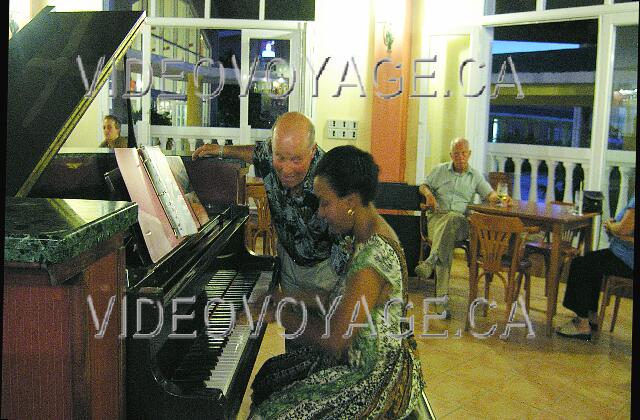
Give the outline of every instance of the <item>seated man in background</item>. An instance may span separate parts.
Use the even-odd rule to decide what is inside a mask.
[[[430,210],[427,215],[428,221],[428,235],[432,242],[430,255],[416,267],[416,273],[423,278],[429,278],[435,270],[436,278],[436,297],[442,297],[447,295],[455,242],[469,238],[469,225],[466,215],[467,205],[473,202],[474,194],[478,193],[482,199],[495,203],[499,201],[499,197],[479,171],[470,167],[468,163],[471,153],[468,140],[461,138],[452,140],[450,147],[451,162],[442,163],[434,168],[419,188],[420,193],[425,197],[427,206]],[[507,196],[507,205],[511,199]],[[437,308],[438,313],[444,308]]]
[[[124,148],[128,147],[127,139],[120,136],[121,130],[121,125],[119,121],[116,116],[110,115],[106,115],[103,120],[103,130],[104,140],[100,143],[99,147],[118,148]]]

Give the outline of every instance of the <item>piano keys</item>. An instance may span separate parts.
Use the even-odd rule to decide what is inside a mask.
[[[231,236],[223,241],[225,248],[211,253],[211,246],[202,250],[202,255],[194,258],[192,269],[196,273],[187,285],[173,284],[159,284],[151,277],[139,283],[142,287],[131,288],[128,295],[129,313],[135,312],[135,298],[145,298],[162,303],[164,307],[164,319],[160,322],[157,310],[142,311],[140,321],[128,317],[128,332],[133,332],[139,323],[143,332],[153,331],[161,322],[163,328],[155,337],[141,340],[131,337],[127,339],[127,363],[128,417],[161,419],[184,418],[210,418],[218,419],[236,418],[266,326],[253,335],[247,324],[236,322],[230,334],[226,335],[232,322],[231,305],[236,316],[243,310],[243,298],[250,301],[271,292],[278,277],[276,261],[273,257],[251,255],[244,245],[244,226],[248,213],[244,212],[240,219],[225,224],[220,234]],[[195,297],[193,305],[179,305],[179,315],[194,314],[193,320],[181,319],[176,331],[172,331],[172,299]],[[195,338],[170,339],[171,332],[186,335],[196,331]],[[203,320],[208,301],[216,302],[208,306],[207,321]],[[157,284],[146,288],[144,284]]]

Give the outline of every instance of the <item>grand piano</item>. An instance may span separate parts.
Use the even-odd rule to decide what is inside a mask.
[[[5,233],[2,418],[36,418],[44,413],[53,418],[210,419],[236,418],[264,332],[239,321],[229,333],[232,304],[239,313],[244,299],[256,299],[271,292],[279,277],[275,258],[248,253],[243,241],[248,209],[242,203],[246,169],[240,163],[211,159],[193,161],[188,157],[181,158],[192,186],[207,210],[209,220],[158,261],[151,260],[139,223],[135,219],[107,241],[116,259],[105,260],[102,242],[53,261],[43,257],[38,261],[26,262],[10,246],[29,240],[12,231]],[[143,23],[145,12],[103,12],[57,13],[46,8],[10,40],[9,47],[6,207],[12,209],[11,227],[27,227],[29,216],[21,212],[46,204],[53,214],[74,227],[65,240],[87,230],[74,206],[87,204],[100,209],[135,209],[112,150],[65,153],[64,145],[102,85],[107,81],[115,62],[123,57]],[[58,350],[56,337],[27,344],[19,335],[43,330],[64,332],[71,325],[73,345]],[[101,56],[106,58],[104,68],[97,76],[93,97],[87,94],[75,60],[80,54],[84,67],[93,73]],[[95,338],[97,330],[87,299],[91,293],[100,323],[108,311],[109,297],[113,296],[113,315],[103,338]],[[42,312],[38,322],[27,321],[15,308],[35,304]],[[68,304],[54,316],[48,316],[56,305],[54,295],[71,290]],[[91,219],[97,236],[101,234],[99,223],[117,212],[110,210]],[[33,365],[34,358],[44,363]]]

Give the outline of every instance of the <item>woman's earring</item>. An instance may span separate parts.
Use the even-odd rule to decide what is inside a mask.
[[[347,211],[348,216],[353,216],[355,212],[354,211],[352,208],[349,208]]]

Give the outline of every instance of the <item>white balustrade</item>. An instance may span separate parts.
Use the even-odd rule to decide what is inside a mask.
[[[513,193],[513,198],[517,200],[521,200],[521,176],[522,164],[524,160],[516,157],[512,159],[514,163],[514,183],[513,190],[512,195]]]
[[[541,161],[538,159],[528,159],[531,166],[530,185],[528,200],[529,201],[537,202],[538,175],[538,168]]]
[[[166,150],[166,143],[169,138],[174,139],[174,152],[178,154],[189,154],[194,151],[199,139],[204,143],[212,144],[215,138],[220,144],[224,144],[226,139],[231,139],[234,144],[246,144],[251,143],[248,141],[242,142],[240,138],[240,130],[237,128],[227,128],[225,127],[219,128],[183,126],[151,126],[151,139],[157,139],[161,145],[163,150]]]
[[[547,187],[546,191],[545,200],[547,202],[555,201],[555,170],[558,162],[554,160],[546,160],[547,170]]]
[[[584,175],[583,179],[588,180],[589,178],[590,172],[589,174],[590,167],[590,163],[588,162],[583,162],[585,163],[581,163],[581,164],[583,171],[583,175]],[[597,186],[593,188],[598,190],[599,186]]]
[[[495,143],[489,143],[486,150],[488,171],[493,171],[497,170],[504,171],[507,160],[511,159],[514,166],[514,182],[513,195],[515,199],[522,199],[521,185],[523,177],[522,166],[525,160],[529,162],[531,169],[529,182],[530,186],[527,200],[537,200],[537,190],[540,182],[538,174],[540,163],[545,160],[547,167],[547,188],[544,201],[551,201],[556,200],[554,187],[555,179],[555,170],[558,164],[562,164],[565,170],[563,202],[573,202],[573,194],[574,172],[579,165],[582,169],[584,180],[589,180],[591,150],[584,148],[577,148]],[[604,168],[603,179],[596,185],[590,185],[585,181],[584,188],[602,191],[604,198],[602,220],[607,220],[624,209],[631,195],[629,188],[635,178],[636,164],[635,151],[615,151],[609,150],[603,158],[607,161]],[[598,248],[603,248],[609,246],[605,233],[600,230]],[[614,168],[620,175],[619,185],[611,185]],[[615,200],[615,214],[611,214],[611,200]],[[617,197],[610,194],[610,189],[619,191]]]
[[[190,150],[191,153],[195,151],[196,149],[196,144],[198,139],[194,138],[188,138],[187,140],[190,148],[189,152]]]
[[[501,172],[505,172],[505,167],[507,159],[507,157],[501,156],[497,156],[496,158],[498,162],[498,171]]]
[[[629,196],[629,184],[632,175],[635,175],[635,167],[625,165],[619,167],[620,175],[620,182],[619,195],[617,204],[616,209],[616,215],[622,211],[626,206],[628,202]]]
[[[564,193],[562,201],[567,202],[573,202],[573,172],[575,168],[576,164],[573,162],[562,162],[565,169],[565,184]]]
[[[495,156],[493,155],[489,155],[487,161],[487,172],[494,172],[498,170],[497,161]]]
[[[531,168],[529,179],[530,186],[527,200],[537,200],[537,191],[541,181],[538,175],[541,162],[545,161],[547,168],[546,190],[544,201],[564,200],[568,202],[573,201],[573,173],[577,165],[581,165],[586,176],[586,168],[590,155],[590,150],[582,148],[558,147],[517,144],[489,143],[487,149],[489,162],[495,161],[502,162],[511,159],[514,165],[514,185],[513,194],[515,199],[525,199],[522,195],[522,184],[523,180],[522,167],[524,161],[528,161]],[[555,169],[561,163],[565,170],[564,182],[565,188],[563,197],[555,197]]]
[[[603,190],[605,193],[605,200],[604,205],[606,213],[603,212],[603,218],[613,217],[625,207],[630,197],[629,184],[635,179],[636,163],[635,151],[608,151],[606,157],[606,165],[605,176],[603,180]],[[616,209],[615,214],[610,214],[609,208],[612,197],[609,196],[611,174],[614,168],[618,169],[620,176],[619,192],[615,206]]]

